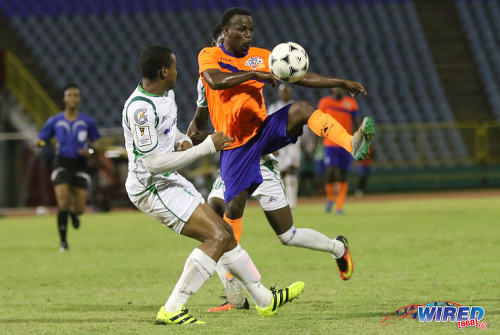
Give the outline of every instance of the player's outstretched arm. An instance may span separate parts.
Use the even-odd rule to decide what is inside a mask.
[[[209,116],[209,110],[207,107],[203,107],[197,106],[195,114],[187,130],[187,134],[191,139],[194,145],[196,145],[202,142],[208,136],[213,133],[211,131],[207,130],[208,126]]]
[[[190,164],[196,160],[206,155],[213,154],[217,151],[221,150],[230,146],[233,140],[220,131],[206,138],[201,144],[192,147],[184,151],[181,151],[165,153],[160,152],[146,155],[141,158],[144,165],[148,172],[154,175],[166,173],[180,169]]]
[[[344,89],[348,91],[353,97],[359,94],[367,95],[366,89],[358,82],[340,78],[330,77],[325,76],[312,72],[307,72],[296,84],[306,87],[315,88],[328,88],[339,87]]]
[[[204,79],[212,90],[219,90],[231,88],[249,80],[255,80],[264,81],[274,86],[276,85],[276,79],[269,72],[251,71],[242,71],[234,73],[223,72],[218,69],[208,69],[204,71],[203,70],[202,75]]]

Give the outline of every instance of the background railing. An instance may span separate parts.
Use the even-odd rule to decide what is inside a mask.
[[[367,191],[378,192],[453,189],[476,187],[500,187],[500,122],[486,122],[484,123],[450,123],[379,125],[374,145],[375,153],[372,176]],[[50,168],[47,163],[47,153],[40,149],[33,150],[33,143],[37,133],[0,133],[0,147],[3,153],[2,166],[0,170],[0,207],[50,205],[53,200],[51,183],[47,179],[50,174]],[[128,203],[123,191],[123,186],[127,168],[125,152],[123,145],[123,130],[119,128],[100,128],[103,138],[98,141],[100,152],[105,152],[112,158],[117,175],[120,180],[117,189],[121,192],[115,197],[115,201],[121,200],[120,204]],[[439,156],[429,156],[425,146],[420,147],[423,138],[436,135],[441,134],[448,142],[459,135],[465,144],[467,155],[462,157],[449,157],[445,159]],[[210,189],[210,181],[218,167],[215,159],[208,158],[180,171],[200,188]],[[410,141],[418,150],[410,156],[402,152],[400,160],[380,161],[377,157],[377,141]],[[301,181],[313,177],[312,164],[304,164],[301,168]],[[354,191],[358,174],[355,162],[349,174],[350,190]],[[314,189],[305,186],[299,191],[304,195],[314,195]]]
[[[59,112],[61,110],[48,95],[16,56],[10,51],[6,51],[5,56],[6,84],[8,88],[19,101],[25,110],[36,124],[41,127],[49,117]]]

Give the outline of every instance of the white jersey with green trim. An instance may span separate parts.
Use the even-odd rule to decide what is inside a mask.
[[[171,173],[160,175],[151,175],[146,169],[142,161],[142,157],[152,154],[173,152],[175,147],[177,128],[177,106],[175,100],[175,95],[173,90],[167,91],[165,95],[153,95],[143,90],[140,83],[125,103],[122,115],[122,124],[124,131],[125,145],[129,162],[128,167],[128,175],[125,186],[129,195],[136,195],[149,189],[157,182],[171,179],[174,180],[177,173]]]

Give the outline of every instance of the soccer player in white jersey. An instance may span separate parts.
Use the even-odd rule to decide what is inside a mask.
[[[160,324],[177,324],[204,323],[191,315],[185,307],[189,297],[197,292],[215,271],[217,262],[224,265],[232,275],[240,281],[247,292],[255,302],[257,311],[263,316],[273,315],[281,305],[291,300],[301,293],[304,286],[304,282],[296,282],[283,289],[270,291],[262,285],[259,272],[245,250],[240,247],[235,240],[231,229],[207,204],[190,182],[175,171],[205,155],[212,154],[228,145],[232,140],[220,132],[207,137],[201,144],[191,147],[184,151],[174,152],[175,144],[181,144],[185,148],[190,146],[190,139],[177,129],[177,109],[173,89],[177,75],[175,54],[164,46],[150,46],[141,53],[139,63],[142,76],[142,81],[127,100],[124,106],[122,119],[126,149],[129,161],[126,189],[130,199],[137,208],[156,219],[179,234],[198,240],[202,244],[193,250],[186,261],[182,274],[165,304],[158,312],[156,322]]]
[[[335,254],[342,252],[344,247],[340,240],[342,236],[332,239],[317,231],[307,228],[296,228],[293,224],[293,219],[290,207],[285,193],[276,158],[272,155],[261,156],[260,167],[263,181],[253,193],[252,197],[258,200],[264,212],[269,223],[283,245],[301,247],[330,253],[335,259]],[[242,309],[247,309],[248,304],[237,281],[228,276],[224,265],[219,262],[216,269],[220,279],[225,288],[227,301],[216,307],[209,309],[209,311],[228,311],[235,308]],[[189,126],[187,133],[195,143],[203,140],[208,134],[207,128],[209,123],[209,112],[203,85],[199,81],[197,86],[198,90],[197,107],[195,115]],[[219,174],[208,197],[208,204],[222,217],[224,213],[224,184]],[[213,33],[213,46],[221,42],[222,38],[220,27],[215,26]],[[232,225],[235,238],[239,242],[242,231],[242,225]],[[347,280],[340,272],[341,278]]]
[[[296,143],[291,143],[282,148],[278,152],[278,158],[280,170],[285,186],[285,190],[288,202],[292,209],[296,207],[298,194],[299,183],[298,178],[298,171],[300,167],[301,159],[301,148],[302,144],[301,137],[299,137]],[[278,93],[279,99],[268,106],[267,113],[270,115],[274,113],[289,104],[293,102],[293,91],[291,86],[283,83],[281,83],[278,88]]]

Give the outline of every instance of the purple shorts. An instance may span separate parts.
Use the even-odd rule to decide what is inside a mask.
[[[325,146],[325,156],[324,160],[325,162],[325,166],[338,166],[341,170],[348,171],[350,170],[351,160],[351,154],[342,147],[331,147]]]
[[[272,153],[285,146],[290,143],[295,143],[298,137],[289,137],[287,134],[288,111],[291,105],[287,105],[266,118],[262,124],[257,134],[242,146],[236,148],[221,151],[220,162],[220,166],[221,176],[225,186],[224,198],[226,203],[232,200],[243,191],[247,189],[249,197],[263,180],[260,170],[260,159],[262,155]]]

